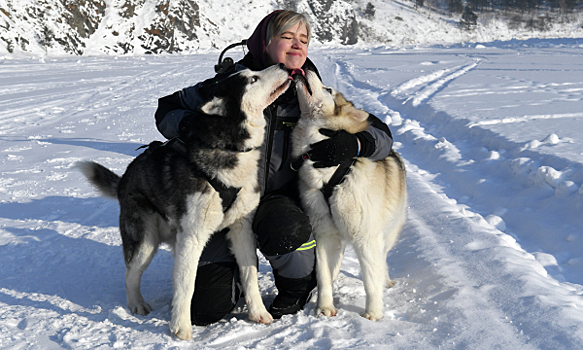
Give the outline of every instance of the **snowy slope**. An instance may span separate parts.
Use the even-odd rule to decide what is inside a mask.
[[[417,8],[416,1],[370,0],[265,0],[243,1],[205,0],[92,0],[75,1],[53,0],[0,0],[0,57],[10,58],[35,57],[57,57],[73,55],[95,56],[104,55],[182,54],[200,53],[220,49],[249,37],[260,20],[275,9],[291,9],[306,14],[310,20],[313,31],[313,44],[329,47],[380,45],[445,44],[533,38],[574,38],[583,36],[583,24],[580,13],[563,14],[556,12],[548,14],[550,25],[543,31],[534,30],[525,23],[542,13],[525,13],[520,24],[509,24],[512,13],[504,12],[479,14],[477,26],[469,31],[460,28],[461,15],[434,11],[428,7]],[[370,3],[374,8],[374,15],[366,10]]]
[[[211,75],[216,54],[173,56],[12,59],[0,63],[0,325],[0,349],[158,349],[165,348],[210,349],[579,349],[583,348],[583,137],[582,39],[512,41],[480,44],[409,48],[313,49],[310,53],[326,84],[336,87],[358,106],[386,120],[393,132],[397,148],[407,163],[410,198],[407,224],[399,242],[386,259],[397,285],[385,291],[385,318],[375,323],[363,319],[364,295],[357,258],[348,250],[334,291],[340,315],[329,319],[314,317],[314,298],[299,315],[287,316],[268,326],[248,322],[243,305],[224,321],[207,327],[194,327],[194,340],[184,343],[169,335],[172,256],[168,248],[161,249],[143,278],[143,293],[155,310],[146,317],[132,316],[125,307],[124,267],[117,225],[118,204],[100,197],[72,166],[77,160],[93,159],[121,174],[142,144],[162,138],[155,129],[153,116],[158,98]],[[260,259],[260,288],[267,306],[276,294],[269,265]]]

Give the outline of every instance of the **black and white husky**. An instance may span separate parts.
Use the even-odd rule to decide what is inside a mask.
[[[299,170],[300,182],[300,196],[313,228],[316,241],[318,290],[317,314],[328,316],[337,315],[333,304],[332,283],[339,271],[346,242],[352,244],[359,259],[366,296],[366,305],[363,317],[375,321],[383,317],[383,289],[394,284],[389,278],[386,255],[395,243],[406,220],[407,190],[405,169],[402,160],[393,150],[385,159],[376,162],[366,158],[357,158],[343,181],[331,190],[326,186],[339,176],[335,174],[338,167],[314,168],[312,160],[306,160]],[[367,112],[357,109],[339,93],[333,89],[324,86],[314,72],[306,71],[307,85],[300,79],[295,83],[302,116],[292,134],[293,156],[298,158],[309,151],[310,145],[326,138],[318,129],[344,130],[353,133],[366,130],[369,125]]]
[[[239,267],[250,319],[268,325],[273,319],[264,306],[258,289],[256,259],[256,242],[251,227],[252,218],[260,197],[257,175],[260,147],[263,143],[265,122],[263,110],[288,89],[291,81],[283,65],[276,65],[259,72],[243,70],[209,87],[205,95],[210,96],[197,111],[197,129],[192,131],[197,137],[185,140],[182,149],[154,143],[143,153],[132,161],[121,178],[106,168],[94,162],[81,162],[77,165],[91,183],[104,195],[118,199],[120,206],[120,229],[126,266],[125,276],[128,307],[132,313],[147,315],[152,309],[145,301],[140,290],[141,277],[161,243],[165,242],[173,246],[175,259],[173,274],[174,287],[170,327],[172,333],[185,340],[192,336],[190,305],[194,290],[198,262],[202,251],[212,234],[225,228],[229,228],[227,236]],[[221,189],[236,193],[236,198],[226,206],[220,194]]]

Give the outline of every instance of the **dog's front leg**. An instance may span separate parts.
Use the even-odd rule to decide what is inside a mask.
[[[270,324],[273,320],[272,316],[266,309],[259,292],[258,282],[257,267],[256,240],[252,228],[252,219],[254,212],[243,218],[231,225],[228,235],[232,245],[232,250],[235,256],[240,269],[241,279],[245,293],[245,297],[249,310],[249,318],[257,323]]]
[[[339,268],[343,254],[344,246],[337,232],[319,232],[315,230],[317,262],[316,266],[318,283],[318,298],[316,315],[324,315],[328,317],[336,316],[337,312],[333,304],[333,279],[339,270]]]
[[[172,304],[172,313],[170,325],[170,332],[182,340],[187,340],[191,338],[192,334],[192,328],[190,316],[190,309],[191,301],[194,291],[194,286],[199,260],[204,246],[210,237],[210,233],[206,233],[196,232],[196,236],[193,232],[187,231],[179,231],[176,238],[174,267],[173,276],[174,292]]]
[[[186,213],[182,216],[176,237],[175,248],[175,256],[173,276],[174,291],[170,329],[179,339],[186,340],[192,337],[192,328],[190,316],[190,307],[193,294],[198,264],[203,248],[219,226],[223,218],[221,202],[216,192],[212,192],[207,196],[208,192],[194,195],[188,201],[189,207]]]

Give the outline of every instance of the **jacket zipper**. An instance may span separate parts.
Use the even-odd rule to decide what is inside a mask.
[[[265,159],[264,164],[264,184],[263,189],[264,193],[263,194],[267,191],[268,177],[270,169],[270,162],[271,158],[272,146],[273,141],[276,122],[274,122],[274,111],[275,107],[271,104],[267,109],[269,114],[268,121],[268,135],[266,151]]]

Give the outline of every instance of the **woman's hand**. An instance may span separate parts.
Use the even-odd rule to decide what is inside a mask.
[[[359,156],[360,144],[359,138],[354,134],[349,133],[343,130],[320,129],[319,131],[322,135],[330,137],[329,138],[310,145],[311,150],[307,152],[310,160],[314,161],[314,168],[332,167]]]

